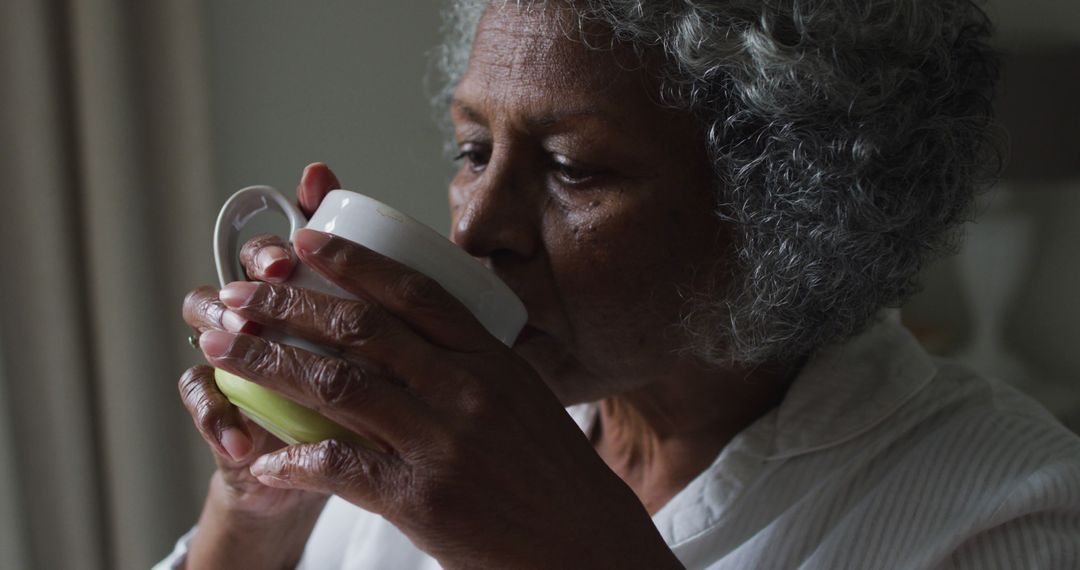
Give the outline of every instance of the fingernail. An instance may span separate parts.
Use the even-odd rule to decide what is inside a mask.
[[[222,433],[220,440],[221,444],[232,458],[234,461],[240,461],[247,455],[251,448],[251,440],[242,432],[236,428],[226,428]]]
[[[199,345],[207,357],[214,358],[218,358],[227,354],[231,348],[237,337],[234,333],[210,330],[204,333],[199,338]]]
[[[225,310],[222,315],[221,320],[222,326],[228,331],[234,333],[243,333],[248,331],[251,326],[251,322],[231,310]]]
[[[321,167],[325,167],[324,163],[320,161],[316,161],[305,166],[302,172],[301,179],[301,184],[308,177],[313,169]]]
[[[276,469],[278,461],[276,455],[267,454],[260,457],[251,465],[249,470],[253,476],[258,477],[267,474]]]
[[[257,283],[245,281],[236,281],[228,284],[219,291],[219,299],[227,306],[233,308],[239,308],[247,305],[258,289],[259,285]]]
[[[303,170],[300,181],[300,185],[305,186],[311,185],[316,187],[316,190],[327,182],[319,180],[313,180],[313,177],[325,178],[329,171],[329,169],[325,163],[320,161],[308,164]]]
[[[290,257],[284,249],[278,246],[268,246],[259,251],[256,257],[256,267],[265,274],[271,273],[278,270],[273,268],[283,262],[289,261]]]
[[[298,250],[308,254],[318,254],[320,249],[330,242],[333,236],[331,234],[309,229],[299,229],[293,236],[294,245]]]

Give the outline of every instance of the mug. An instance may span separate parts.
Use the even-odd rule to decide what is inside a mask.
[[[288,218],[290,235],[303,227],[330,233],[359,244],[432,278],[464,305],[491,334],[508,346],[512,345],[527,319],[526,309],[510,288],[482,264],[434,230],[389,206],[362,194],[340,189],[329,192],[309,221],[283,194],[268,186],[250,186],[235,193],[227,200],[218,217],[213,237],[216,268],[222,286],[244,278],[238,260],[238,234],[249,220],[265,211],[277,212]],[[323,416],[272,391],[218,368],[214,377],[221,392],[249,418],[272,434],[289,444],[318,442],[327,439],[342,439],[363,442],[362,438]],[[300,262],[286,284],[349,299],[357,299]],[[262,337],[330,357],[337,357],[324,347],[265,328]]]

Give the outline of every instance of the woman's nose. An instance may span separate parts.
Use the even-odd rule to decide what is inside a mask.
[[[453,212],[453,225],[450,238],[473,257],[487,258],[496,263],[501,258],[527,258],[535,252],[539,240],[537,225],[539,217],[535,204],[533,189],[507,169],[490,163],[483,175],[464,186],[451,188],[451,204]]]

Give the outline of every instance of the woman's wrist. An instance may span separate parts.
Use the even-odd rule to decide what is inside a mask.
[[[204,507],[198,523],[198,529],[192,539],[187,559],[189,568],[225,567],[230,568],[292,568],[298,563],[311,532],[327,499],[301,503],[289,510],[270,514],[254,512],[244,507],[217,472],[212,478]]]

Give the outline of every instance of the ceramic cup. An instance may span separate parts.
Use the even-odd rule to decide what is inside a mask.
[[[237,192],[228,199],[218,217],[214,233],[214,255],[221,286],[244,278],[238,262],[238,234],[251,218],[263,212],[278,212],[288,218],[290,235],[303,227],[334,234],[364,246],[432,278],[466,307],[491,334],[509,346],[513,343],[527,319],[525,307],[512,291],[491,271],[436,231],[387,205],[359,193],[339,189],[329,192],[309,221],[282,193],[268,186],[250,186]],[[214,372],[218,387],[244,414],[286,443],[309,443],[333,438],[359,440],[358,436],[317,413],[258,385],[219,369]],[[287,284],[350,299],[356,298],[299,262]],[[270,330],[264,330],[263,337],[328,356],[334,355],[323,347]]]

